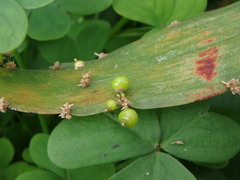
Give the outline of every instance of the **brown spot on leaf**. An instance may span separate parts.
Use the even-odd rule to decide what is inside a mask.
[[[213,71],[215,71],[217,65],[216,62],[218,58],[218,49],[215,47],[213,47],[199,53],[198,56],[203,59],[201,59],[196,61],[195,72],[197,75],[203,78],[208,81],[211,81],[213,77],[215,77],[217,73]]]
[[[112,146],[113,150],[114,148],[118,148],[122,145],[118,144],[116,144]]]

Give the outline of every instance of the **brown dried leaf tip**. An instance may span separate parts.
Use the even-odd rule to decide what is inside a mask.
[[[230,81],[226,82],[222,81],[222,82],[226,87],[227,88],[231,90],[232,94],[239,94],[240,96],[240,83],[238,79],[231,79]]]
[[[3,96],[0,100],[0,111],[4,113],[6,112],[7,108],[9,105],[9,104],[5,98]]]
[[[122,106],[122,110],[125,109],[129,108],[130,104],[130,102],[127,98],[124,93],[119,93],[121,94],[117,94],[118,99],[119,97],[118,103]]]
[[[109,53],[102,53],[104,52],[98,53],[95,52],[94,55],[96,55],[98,58],[99,59],[106,57],[108,54]]]
[[[61,68],[61,63],[58,61],[56,61],[53,66],[49,66],[49,69],[56,70]]]
[[[88,72],[82,75],[82,80],[81,78],[80,83],[81,84],[77,85],[81,87],[84,88],[90,85],[91,83],[90,77],[91,71]]]
[[[61,110],[62,110],[60,115],[58,115],[62,118],[70,119],[72,117],[70,113],[71,113],[71,109],[74,104],[65,103],[61,108]]]
[[[168,27],[167,25],[167,28],[171,28],[179,24],[180,24],[180,22],[176,20],[172,22],[171,23]]]
[[[15,62],[11,61],[6,63],[6,68],[9,69],[17,69],[17,64],[16,66]]]

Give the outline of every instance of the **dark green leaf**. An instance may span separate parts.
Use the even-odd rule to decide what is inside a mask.
[[[211,163],[213,164],[209,163],[196,163],[196,164],[206,167],[213,169],[220,169],[226,167],[228,165],[229,161],[224,161],[226,162],[216,163]]]
[[[61,9],[60,8],[50,4],[50,5],[40,8],[32,10],[31,14],[29,18],[29,24],[28,35],[32,38],[41,41],[51,40],[58,39],[66,35],[70,28],[71,23],[69,15],[68,15]]]
[[[64,9],[74,14],[78,14],[85,15],[96,13],[102,11],[110,6],[112,2],[112,0],[100,0],[102,1],[96,0],[87,1],[85,0],[61,0],[59,3],[60,6]]]
[[[107,45],[106,48],[108,52],[111,52],[123,46],[133,42],[139,39],[141,37],[139,36],[129,37],[118,35],[120,36],[117,36],[110,40]]]
[[[63,180],[63,179],[56,175],[50,172],[41,170],[37,170],[39,171],[33,171],[24,173],[18,176],[15,180]]]
[[[185,159],[191,161],[207,163],[220,163],[228,160],[238,153],[240,149],[240,129],[239,125],[232,120],[224,116],[214,113],[208,113],[200,115],[190,116],[187,118],[182,119],[181,116],[175,116],[171,114],[167,115],[169,112],[164,112],[163,110],[161,122],[168,122],[168,130],[172,127],[176,128],[176,122],[178,118],[178,124],[184,124],[177,129],[172,130],[172,135],[166,139],[166,137],[162,139],[161,148],[173,155],[177,157]],[[183,115],[187,112],[182,110],[176,108],[176,111],[181,111]],[[165,131],[162,129],[162,133]],[[163,128],[165,126],[160,126]],[[177,143],[180,141],[182,143]]]
[[[100,165],[92,166],[84,168],[72,169],[67,170],[68,175],[69,179],[74,180],[79,180],[81,177],[81,180],[89,180],[94,179],[101,180],[105,180],[107,179],[115,173],[115,168],[113,164],[107,164],[103,165]]]
[[[229,91],[219,96],[213,97],[211,100],[211,110],[215,111],[216,109],[223,108],[223,109],[225,108],[229,108],[237,112],[240,112],[240,96],[238,95],[234,95],[230,92],[232,91]]]
[[[109,119],[105,114],[100,114],[98,115],[84,117],[68,120],[63,120],[53,131],[50,136],[48,144],[48,154],[50,158],[55,164],[59,166],[67,169],[83,167],[99,164],[102,164],[122,160],[141,155],[154,151],[154,146],[148,140],[144,140],[140,137],[127,128],[123,127],[112,119]]]
[[[26,36],[27,32],[28,25],[27,18],[25,11],[20,7],[18,3],[17,3],[13,0],[0,0],[0,5],[1,9],[0,14],[0,42],[1,44],[0,49],[0,53],[3,53],[8,52],[18,47],[24,40]]]
[[[117,180],[124,179],[133,180],[157,180],[161,179],[166,180],[170,179],[173,180],[195,180],[196,178],[180,163],[175,159],[169,155],[164,153],[158,152],[156,152],[138,159],[132,163],[122,170],[117,173],[108,180]]]
[[[58,167],[50,161],[50,160],[47,154],[47,146],[49,135],[45,134],[36,134],[31,140],[29,150],[30,150],[30,154],[35,163],[40,167],[51,171],[57,174],[63,178],[65,177],[65,173],[64,170]]]
[[[15,180],[16,177],[26,172],[33,171],[38,169],[37,167],[33,166],[30,165],[25,162],[16,162],[8,166],[1,170],[0,169],[0,174],[4,175],[8,180]],[[2,180],[1,177],[0,178]]]
[[[6,165],[10,163],[13,158],[14,154],[14,148],[11,142],[6,138],[0,138],[0,168],[2,168],[6,166]]]
[[[186,105],[173,107],[169,108],[165,108],[160,111],[160,125],[162,133],[161,137],[161,141],[162,143],[170,138],[175,133],[180,129],[185,127],[188,123],[192,121],[194,117],[198,117],[197,116],[208,112],[210,104],[210,100],[204,100],[206,101],[202,101],[193,103]]]
[[[114,0],[113,2],[113,6],[116,11],[123,16],[133,20],[156,26],[165,25],[175,20],[183,20],[187,18],[200,13],[204,11],[206,7],[208,1],[204,0],[197,0],[199,1],[191,0],[177,0],[179,1],[171,0],[166,1],[164,0],[153,0],[149,1],[129,0]]]
[[[239,180],[240,174],[239,168],[240,160],[240,152],[232,159],[231,159],[227,167],[223,169],[222,170],[222,171],[227,178],[228,176],[228,179],[235,180]]]
[[[23,8],[28,9],[33,9],[42,7],[47,5],[54,1],[55,0],[16,0]]]
[[[95,20],[91,20],[93,21],[86,21],[81,24],[81,27],[75,40],[76,40],[77,45],[79,53],[80,59],[87,60],[93,59],[96,57],[93,52],[97,52],[98,53],[102,51],[106,44],[109,36],[110,30],[110,24],[105,21]]]
[[[68,62],[73,62],[74,57],[75,58],[78,58],[78,52],[76,44],[71,38],[67,37],[63,37],[63,38],[57,40],[42,42],[39,43],[39,50],[42,56],[49,62],[54,63],[55,61]]]
[[[159,121],[156,113],[152,110],[136,110],[139,117],[139,121],[135,127],[128,129],[131,130],[139,136],[146,140],[151,142],[151,144],[155,145],[155,148],[158,144],[160,139],[161,134],[159,125]]]

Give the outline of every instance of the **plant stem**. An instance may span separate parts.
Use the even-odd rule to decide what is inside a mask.
[[[28,134],[32,136],[33,134],[32,130],[29,128],[29,126],[25,123],[25,119],[22,115],[22,113],[18,112],[16,112],[16,115],[19,120],[20,120],[22,127]]]
[[[110,31],[110,39],[112,39],[117,33],[121,31],[122,28],[127,24],[129,20],[123,17],[114,25],[114,27],[112,29],[111,33]]]
[[[49,134],[49,132],[48,125],[47,125],[45,117],[42,115],[38,114],[39,121],[42,129],[43,133],[48,134]]]
[[[24,69],[25,68],[25,64],[23,60],[17,50],[16,50],[13,52],[14,56],[14,57],[20,69]]]

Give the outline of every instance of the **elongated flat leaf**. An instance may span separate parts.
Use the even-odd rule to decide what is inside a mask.
[[[96,0],[87,1],[85,0],[61,0],[59,3],[60,6],[64,9],[72,13],[77,14],[86,15],[96,13],[101,11],[105,9],[111,5],[112,1],[113,0],[100,0],[102,1]]]
[[[126,94],[130,101],[132,107],[146,109],[179,105],[201,100],[206,99],[221,94],[227,90],[221,82],[222,80],[227,81],[233,78],[240,78],[239,74],[240,60],[239,62],[240,20],[240,3],[238,2],[230,6],[207,13],[182,23],[172,28],[168,28],[150,35],[136,42],[112,52],[106,58],[85,63],[85,67],[83,71],[68,70],[73,68],[73,64],[67,64],[65,68],[57,71],[43,70],[34,71],[30,70],[14,70],[0,69],[0,97],[4,96],[10,102],[10,107],[15,108],[20,111],[41,113],[48,114],[60,113],[60,108],[65,102],[73,103],[72,114],[77,115],[89,115],[104,112],[104,104],[107,99],[118,99],[111,88],[111,82],[116,76],[125,75],[129,77],[130,81],[130,87]],[[91,85],[84,89],[78,87],[82,74],[91,70]]]
[[[24,173],[20,175],[15,179],[18,180],[44,180],[42,179],[47,180],[63,180],[63,179],[56,175],[50,172],[41,170],[36,170],[38,171],[33,171]]]
[[[167,0],[169,1],[161,0],[151,0],[147,1],[135,0],[114,0],[113,2],[113,6],[116,11],[123,16],[128,18],[148,24],[156,26],[165,25],[175,20],[183,20],[187,18],[200,13],[204,11],[208,2],[205,0]]]
[[[138,159],[122,170],[117,173],[108,180],[115,180],[124,179],[133,180],[137,179],[140,180],[157,180],[162,179],[181,180],[179,179],[186,180],[195,180],[196,178],[180,163],[175,159],[169,155],[164,153],[158,152],[156,152]]]
[[[33,9],[42,7],[47,5],[54,1],[55,0],[15,0],[25,9]]]
[[[63,178],[65,177],[65,173],[64,170],[58,167],[50,161],[50,160],[47,154],[47,146],[49,135],[43,134],[37,134],[31,139],[29,148],[30,152],[30,154],[34,162],[41,168],[43,168],[51,171]]]
[[[123,127],[112,119],[109,119],[105,114],[101,114],[97,115],[84,117],[68,120],[63,120],[53,131],[50,136],[48,143],[48,155],[52,162],[61,167],[68,169],[83,167],[99,164],[101,164],[123,160],[133,157],[146,154],[155,150],[154,146],[149,140],[143,139],[138,135],[134,133],[127,128]]]
[[[13,159],[14,153],[14,148],[11,142],[6,138],[1,138],[0,141],[0,168],[2,168],[8,164],[9,164],[12,159]]]
[[[29,18],[29,24],[28,35],[32,38],[40,41],[53,40],[61,38],[65,35],[66,35],[70,28],[71,23],[69,15],[66,14],[63,10],[59,8],[54,5],[50,4],[50,5],[40,8],[32,10],[31,14]]]
[[[238,143],[240,140],[240,127],[237,123],[230,119],[224,116],[214,113],[201,113],[203,114],[196,113],[195,115],[191,112],[195,108],[191,108],[191,104],[183,107],[173,108],[169,111],[164,109],[161,113],[162,134],[164,134],[166,126],[167,128],[167,136],[162,138],[160,146],[166,151],[175,156],[181,158],[191,161],[206,163],[221,163],[228,160],[238,153],[240,149],[240,144]],[[187,118],[184,114],[188,114]],[[178,113],[171,113],[175,111]],[[185,108],[190,107],[188,110]]]
[[[27,18],[25,11],[22,9],[20,5],[13,0],[0,0],[0,5],[1,9],[0,14],[0,42],[1,44],[0,49],[0,53],[4,53],[12,50],[16,48],[22,43],[26,36],[27,32],[28,25]]]

